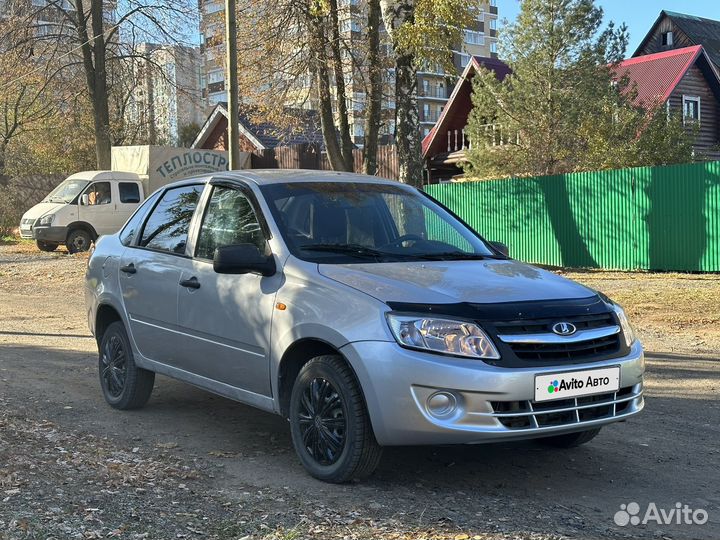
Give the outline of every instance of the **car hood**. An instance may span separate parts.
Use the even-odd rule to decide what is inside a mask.
[[[370,295],[383,302],[395,302],[435,304],[465,302],[478,303],[495,303],[588,298],[595,295],[595,291],[550,272],[513,260],[485,260],[479,261],[401,262],[387,263],[334,265],[320,264],[319,271],[322,275]]]
[[[22,217],[23,220],[27,219],[31,219],[35,220],[49,213],[51,213],[66,205],[65,203],[57,203],[43,202],[38,204],[37,204],[27,211]]]

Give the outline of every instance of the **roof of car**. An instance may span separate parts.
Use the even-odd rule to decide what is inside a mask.
[[[253,170],[231,171],[222,174],[223,177],[235,177],[253,181],[259,185],[268,184],[306,182],[353,182],[376,183],[391,183],[396,184],[397,182],[390,180],[372,176],[345,172],[293,169],[268,169],[266,170]]]
[[[88,181],[109,180],[120,180],[139,181],[140,177],[138,174],[130,172],[118,171],[81,171],[68,177],[68,179],[80,179]]]
[[[180,185],[189,183],[206,182],[217,179],[242,180],[260,185],[311,182],[333,182],[388,184],[398,185],[397,181],[366,175],[343,172],[293,169],[253,169],[251,170],[243,170],[220,172],[198,178],[187,179],[174,183]]]

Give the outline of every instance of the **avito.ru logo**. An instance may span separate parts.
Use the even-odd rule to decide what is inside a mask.
[[[677,502],[674,507],[668,510],[661,508],[659,509],[655,503],[649,503],[647,508],[641,518],[641,508],[639,504],[635,502],[631,502],[628,504],[620,504],[620,510],[614,514],[614,522],[619,526],[635,525],[653,523],[661,525],[668,525],[673,524],[680,525],[684,524],[689,525],[704,525],[708,520],[708,513],[703,509],[692,510],[688,505]]]

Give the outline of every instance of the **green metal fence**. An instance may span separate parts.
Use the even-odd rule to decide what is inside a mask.
[[[426,187],[426,191],[452,209],[486,238],[509,244],[512,257],[530,262],[564,267],[720,272],[720,161],[695,164],[602,171],[552,176],[434,185]]]

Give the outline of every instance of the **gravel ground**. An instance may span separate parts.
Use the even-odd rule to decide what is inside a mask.
[[[720,381],[717,358],[720,282],[716,277],[668,274],[574,273],[567,275],[596,287],[625,305],[649,351],[646,412],[627,422],[610,426],[591,444],[571,451],[551,451],[531,442],[468,447],[388,448],[377,474],[365,483],[342,486],[325,485],[306,476],[294,456],[285,420],[161,377],[146,409],[122,414],[106,406],[97,387],[95,342],[88,336],[81,291],[85,256],[38,253],[31,244],[0,245],[0,539],[132,538],[371,538],[540,539],[563,538],[720,538],[720,405],[717,400]],[[709,511],[710,521],[704,525],[615,527],[613,513],[631,501],[670,509],[678,501]]]

